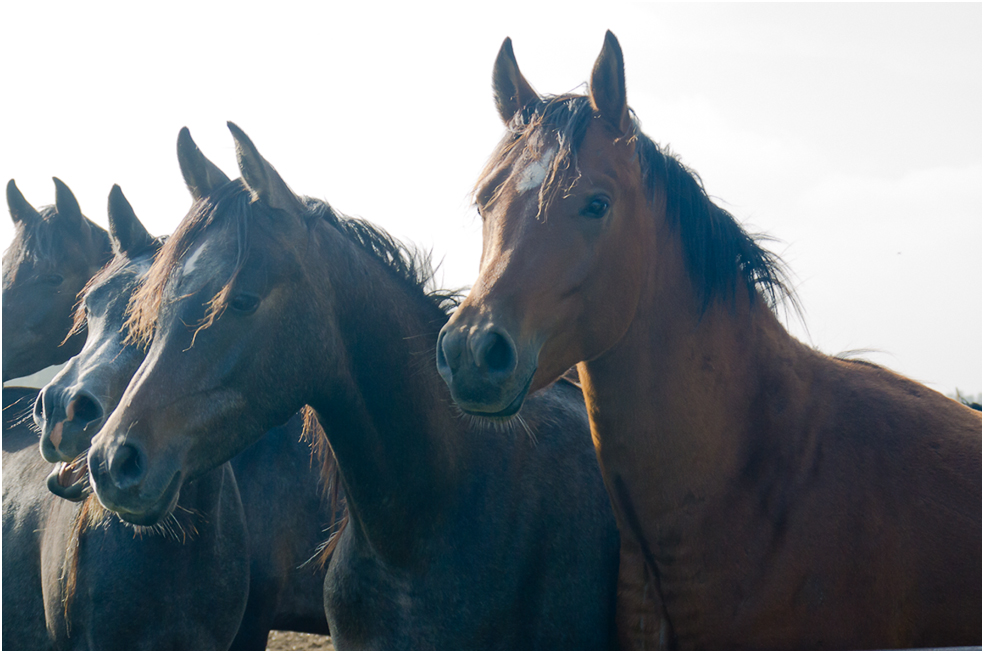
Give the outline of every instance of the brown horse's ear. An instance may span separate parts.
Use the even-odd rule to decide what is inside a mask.
[[[515,58],[513,51],[511,39],[507,37],[502,44],[494,65],[493,76],[493,87],[495,104],[504,123],[508,124],[516,114],[528,104],[538,98],[537,94],[521,73]]]
[[[110,192],[108,200],[108,215],[110,237],[114,253],[135,256],[153,244],[154,240],[136,216],[131,206],[118,185],[114,185]]]
[[[214,164],[206,158],[192,139],[188,127],[183,127],[179,133],[177,144],[177,152],[180,168],[187,187],[194,200],[200,200],[220,186],[230,181],[228,177]]]
[[[589,96],[592,108],[621,132],[628,132],[630,125],[630,119],[627,102],[624,67],[622,51],[617,39],[611,31],[607,31],[602,49],[597,59],[591,76]]]
[[[247,135],[231,121],[226,124],[232,134],[236,145],[236,153],[242,177],[253,196],[254,200],[259,199],[272,208],[285,211],[292,215],[301,215],[305,210],[303,202],[287,185],[276,170],[263,158]]]
[[[17,187],[13,178],[8,182],[7,189],[7,201],[10,214],[14,223],[21,223],[26,224],[40,221],[42,218],[40,214],[24,197]]]
[[[52,177],[56,189],[55,202],[56,211],[59,216],[84,222],[80,207],[76,198],[68,186],[57,177]]]

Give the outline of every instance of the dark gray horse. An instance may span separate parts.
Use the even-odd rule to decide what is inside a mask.
[[[4,382],[31,374],[49,366],[61,363],[78,353],[85,341],[84,330],[66,340],[72,325],[72,311],[77,295],[88,281],[112,256],[107,232],[83,216],[77,201],[69,188],[57,178],[53,178],[56,190],[56,203],[38,210],[25,200],[12,179],[6,189],[9,210],[15,226],[15,237],[3,256],[3,281],[2,300],[3,348],[2,377]]]
[[[344,648],[529,649],[609,647],[619,546],[614,519],[589,436],[587,417],[579,389],[563,381],[528,400],[519,419],[509,424],[468,419],[455,409],[434,366],[434,339],[447,318],[450,297],[423,292],[429,266],[369,223],[340,217],[325,203],[295,196],[239,129],[233,126],[243,179],[214,185],[202,172],[210,167],[190,145],[182,161],[186,179],[201,198],[163,249],[135,298],[131,327],[150,341],[147,357],[89,451],[94,488],[104,505],[149,525],[170,511],[183,484],[237,454],[307,403],[315,409],[337,459],[350,517],[333,555],[325,582],[325,604],[335,644]]]

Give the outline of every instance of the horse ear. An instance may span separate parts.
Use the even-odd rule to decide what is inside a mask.
[[[253,198],[262,200],[271,208],[283,210],[293,215],[302,214],[305,210],[303,202],[287,185],[276,170],[263,158],[247,135],[231,121],[226,124],[232,134],[236,145],[236,153],[242,177],[252,194]]]
[[[493,87],[495,104],[504,123],[508,124],[516,114],[528,104],[538,98],[537,94],[521,73],[515,58],[513,51],[511,39],[507,37],[502,44],[494,65],[493,76]]]
[[[57,177],[52,177],[56,189],[55,202],[56,211],[59,216],[84,222],[80,207],[76,198],[68,186]]]
[[[7,189],[7,201],[9,210],[12,220],[16,223],[32,223],[41,220],[41,215],[24,197],[17,187],[14,178],[8,182]]]
[[[589,95],[592,108],[622,132],[629,131],[630,119],[626,97],[625,75],[622,51],[617,39],[611,31],[607,31],[602,49],[593,69],[589,87]]]
[[[180,130],[177,142],[177,153],[181,172],[187,187],[194,200],[200,200],[220,186],[230,181],[228,177],[214,164],[206,158],[192,139],[188,127],[184,127]]]
[[[154,240],[136,216],[130,204],[123,194],[119,185],[114,185],[110,192],[108,200],[108,216],[110,237],[114,253],[134,256],[151,245]]]

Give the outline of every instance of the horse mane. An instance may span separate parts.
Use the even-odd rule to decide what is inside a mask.
[[[714,300],[735,301],[738,280],[742,278],[751,302],[760,295],[774,311],[781,302],[788,299],[799,311],[796,299],[786,280],[787,276],[781,259],[759,244],[768,237],[747,233],[730,213],[715,204],[708,195],[699,176],[666,147],[662,147],[644,134],[635,113],[631,111],[631,131],[623,137],[635,143],[644,188],[651,208],[659,202],[661,187],[666,197],[666,216],[681,238],[685,263],[704,310]],[[595,113],[587,96],[575,94],[542,97],[517,113],[507,127],[508,133],[480,176],[480,180],[488,177],[499,162],[510,157],[517,157],[527,144],[556,140],[558,147],[539,191],[538,218],[558,192],[568,191],[579,177],[578,151]]]
[[[48,205],[37,209],[41,219],[19,222],[19,238],[15,238],[4,254],[5,263],[4,267],[5,285],[15,281],[17,271],[23,261],[29,261],[35,265],[62,259],[64,251],[79,248],[77,234],[68,234],[57,219],[58,214],[55,205]],[[108,232],[84,216],[81,221],[83,237],[91,239],[108,255],[112,250]]]
[[[205,317],[196,330],[205,329],[216,320],[228,304],[234,283],[248,256],[250,245],[250,228],[259,203],[253,202],[251,192],[240,178],[227,183],[194,205],[177,230],[165,244],[150,270],[144,283],[132,297],[127,325],[132,339],[147,343],[152,336],[166,285],[173,269],[208,226],[220,222],[234,224],[237,236],[237,256],[232,271],[222,287],[210,301]],[[463,293],[459,290],[441,290],[434,286],[435,270],[430,254],[402,243],[382,229],[364,220],[345,216],[332,208],[327,202],[307,197],[301,197],[306,210],[302,217],[309,229],[326,222],[378,262],[408,290],[428,300],[446,318],[460,302]]]

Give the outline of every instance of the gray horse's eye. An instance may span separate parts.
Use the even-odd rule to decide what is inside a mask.
[[[39,281],[44,284],[50,286],[56,287],[62,284],[64,280],[63,276],[56,274],[44,274],[39,276]]]
[[[260,298],[256,295],[248,293],[240,293],[233,297],[229,304],[230,308],[236,312],[242,314],[249,314],[254,312],[257,308],[259,304]]]

